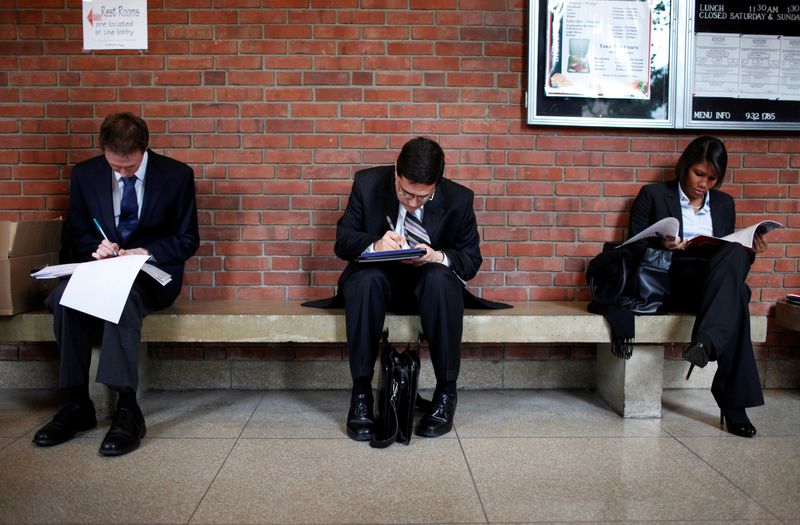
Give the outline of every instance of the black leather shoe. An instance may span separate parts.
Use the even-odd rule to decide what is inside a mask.
[[[112,423],[99,449],[99,453],[105,456],[116,456],[128,453],[136,449],[140,445],[141,439],[146,435],[146,428],[144,419],[141,411],[138,406],[133,408],[117,408],[112,418]]]
[[[709,360],[709,349],[701,342],[693,342],[685,348],[682,353],[682,358],[690,363],[690,367],[685,380],[688,380],[695,366],[702,368],[706,366]]]
[[[97,426],[97,420],[94,406],[91,402],[87,405],[83,405],[75,403],[71,403],[63,408],[54,416],[52,420],[39,430],[35,435],[32,442],[40,446],[54,446],[65,442],[73,438],[77,432],[81,432],[93,429]]]
[[[371,393],[369,394],[356,394],[352,395],[346,423],[347,435],[352,439],[358,441],[370,441],[374,436],[374,410],[373,412],[374,399]]]
[[[720,427],[724,425],[729,433],[742,437],[750,438],[755,437],[757,431],[744,413],[742,421],[741,416],[737,410],[736,420],[732,420],[730,411],[721,410],[720,421]],[[742,408],[741,413],[745,412]]]
[[[428,437],[439,437],[451,431],[453,425],[455,409],[456,409],[457,399],[455,394],[439,394],[434,396],[432,403],[432,409],[422,417],[415,433],[419,436]]]

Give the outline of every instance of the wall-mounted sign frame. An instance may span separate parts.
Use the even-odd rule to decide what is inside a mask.
[[[125,49],[144,50],[148,48],[147,0],[82,0],[83,50],[120,50]]]
[[[761,0],[751,3],[738,0],[696,0],[689,3],[687,59],[687,90],[684,119],[686,128],[781,129],[800,129],[800,0]]]
[[[754,4],[732,0],[531,0],[529,18],[529,72],[526,102],[528,124],[645,128],[762,129],[800,129],[800,0],[768,0]]]

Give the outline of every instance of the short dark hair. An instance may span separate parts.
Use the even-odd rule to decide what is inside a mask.
[[[444,152],[438,143],[430,139],[422,137],[417,137],[405,143],[398,157],[396,164],[397,175],[402,177],[414,183],[423,184],[438,184],[443,175],[445,166]]]
[[[708,136],[700,136],[692,141],[684,150],[677,163],[675,169],[676,177],[682,184],[686,178],[689,168],[697,163],[708,162],[717,177],[717,181],[715,187],[719,187],[722,183],[724,179],[727,166],[727,151],[722,141],[714,137]]]
[[[101,124],[99,137],[101,149],[120,155],[128,155],[135,152],[145,152],[149,142],[149,133],[147,125],[143,119],[129,112],[122,112],[108,115]]]

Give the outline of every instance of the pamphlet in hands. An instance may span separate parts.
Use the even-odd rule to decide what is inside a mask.
[[[57,278],[72,275],[79,265],[86,263],[69,263],[65,264],[47,266],[35,272],[31,273],[31,277],[37,279],[48,279]],[[171,282],[172,278],[168,273],[149,263],[145,263],[140,269],[149,275],[163,286]]]
[[[354,260],[363,263],[376,262],[397,261],[422,257],[426,254],[426,250],[423,248],[409,248],[406,249],[382,251],[367,253],[361,255]]]
[[[737,231],[729,235],[720,238],[709,236],[697,236],[686,242],[686,249],[708,245],[717,245],[723,242],[738,242],[748,249],[753,251],[753,242],[756,234],[765,234],[775,229],[784,227],[776,221],[766,220],[757,223],[751,226]]]
[[[655,237],[665,239],[675,239],[678,234],[680,226],[678,219],[671,217],[667,217],[655,223],[636,235],[632,237],[619,246],[623,246],[646,238]]]

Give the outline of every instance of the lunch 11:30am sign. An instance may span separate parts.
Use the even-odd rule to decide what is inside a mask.
[[[148,48],[147,29],[147,0],[83,0],[82,18],[84,50],[121,49],[132,49],[143,50]]]

